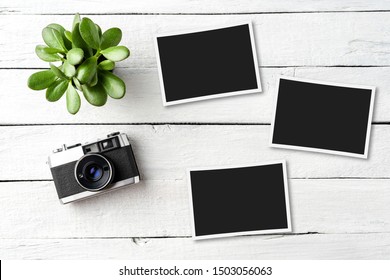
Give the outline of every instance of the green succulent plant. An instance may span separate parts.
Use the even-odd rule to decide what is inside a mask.
[[[122,38],[122,31],[118,28],[111,28],[102,33],[101,28],[90,19],[85,17],[81,18],[79,14],[75,14],[72,31],[67,30],[59,24],[50,24],[42,30],[42,36],[46,45],[40,45],[36,46],[35,52],[40,59],[50,63],[50,69],[37,72],[31,75],[28,80],[28,87],[34,90],[42,90],[46,89],[46,99],[51,102],[57,101],[66,93],[66,99],[67,109],[71,114],[75,114],[79,111],[81,103],[80,97],[78,92],[82,92],[86,100],[91,104],[95,106],[103,106],[107,100],[107,95],[118,100],[124,96],[126,89],[126,85],[119,77],[112,73],[115,66],[115,62],[121,61],[129,57],[130,53],[129,49],[124,46],[118,46]],[[56,62],[58,66],[52,64]]]

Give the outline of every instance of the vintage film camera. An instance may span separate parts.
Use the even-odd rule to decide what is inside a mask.
[[[107,135],[106,139],[84,144],[77,144],[69,146],[64,145],[53,152],[48,161],[60,201],[64,204],[84,199],[98,195],[133,184],[138,183],[140,178],[139,173],[132,149],[126,134],[117,132]]]

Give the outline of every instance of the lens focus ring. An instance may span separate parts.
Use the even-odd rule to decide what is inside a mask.
[[[75,177],[79,185],[83,188],[89,191],[97,191],[101,190],[106,187],[110,184],[113,178],[113,167],[109,160],[103,156],[99,154],[87,154],[81,158],[76,164],[75,169]]]

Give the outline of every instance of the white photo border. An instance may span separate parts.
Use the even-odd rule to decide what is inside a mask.
[[[191,231],[193,240],[198,240],[220,238],[260,234],[287,233],[292,232],[291,215],[288,181],[287,175],[286,160],[274,160],[276,161],[259,162],[255,162],[250,164],[244,165],[234,165],[206,167],[201,167],[187,168],[187,181],[190,205],[191,219]],[[192,192],[191,173],[193,171],[205,171],[227,169],[266,166],[276,164],[282,164],[283,177],[284,187],[285,201],[287,221],[287,228],[275,229],[262,230],[244,231],[228,233],[214,234],[210,234],[206,235],[196,236],[195,225],[195,216],[194,212]]]
[[[262,92],[261,79],[260,81],[259,65],[254,36],[253,26],[251,21],[246,21],[242,22],[237,22],[230,24],[219,25],[208,28],[199,28],[195,29],[185,30],[181,32],[175,32],[156,34],[154,36],[154,43],[157,62],[157,66],[160,85],[163,106],[168,106],[198,101],[218,98],[232,96],[254,93],[258,93]],[[225,28],[240,26],[241,25],[248,25],[249,29],[252,51],[253,58],[254,62],[256,79],[257,84],[257,88],[253,89],[236,91],[221,93],[198,97],[190,98],[183,99],[174,101],[167,101],[166,98],[164,83],[158,44],[158,38],[162,37],[171,36],[177,36],[199,32],[213,31]]]
[[[271,133],[269,141],[269,146],[275,148],[279,148],[304,151],[324,153],[327,154],[339,155],[352,157],[366,159],[368,158],[368,151],[370,140],[372,122],[373,110],[375,99],[375,94],[376,86],[371,86],[361,85],[330,82],[321,81],[313,79],[299,78],[279,75],[277,79],[277,84],[275,98],[274,103],[274,107],[273,116],[271,124]],[[279,144],[273,143],[274,129],[277,107],[278,98],[279,92],[280,80],[282,79],[301,82],[310,83],[333,86],[352,88],[361,89],[371,90],[371,95],[369,112],[367,126],[367,130],[365,142],[364,154],[353,153],[349,152],[345,152],[333,150],[292,145],[284,144]]]

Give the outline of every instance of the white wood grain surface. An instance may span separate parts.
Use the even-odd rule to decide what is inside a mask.
[[[297,0],[283,0],[279,1],[267,0],[260,1],[248,0],[235,1],[233,0],[199,0],[195,1],[191,0],[162,0],[158,1],[150,0],[137,1],[133,0],[126,1],[120,0],[111,0],[108,5],[106,0],[67,0],[62,3],[59,12],[58,2],[54,0],[36,0],[32,1],[16,0],[2,0],[1,12],[5,14],[25,13],[40,14],[74,13],[78,12],[83,13],[117,13],[121,14],[126,13],[132,14],[137,13],[177,13],[181,14],[186,13],[203,13],[207,14],[214,13],[265,13],[282,12],[286,13],[295,12],[339,11],[378,11],[390,9],[390,1],[386,0],[382,1],[346,0],[342,1],[332,0],[325,1]]]
[[[256,125],[103,125],[89,125],[67,126],[37,125],[39,126],[12,126],[0,127],[0,140],[4,143],[0,148],[0,157],[5,160],[0,160],[0,180],[47,180],[52,178],[46,162],[47,157],[54,148],[61,147],[61,143],[72,144],[78,143],[80,139],[92,140],[104,137],[108,132],[121,131],[127,133],[131,139],[142,177],[147,180],[173,180],[186,178],[185,171],[187,167],[203,166],[216,166],[240,164],[248,164],[256,162],[286,159],[289,178],[349,178],[353,177],[364,178],[390,178],[390,147],[388,143],[390,136],[390,125],[376,125],[372,127],[371,144],[368,159],[359,159],[334,155],[269,148],[270,126]]]
[[[270,259],[342,259],[388,259],[390,252],[390,233],[377,233],[375,234],[325,234],[253,236],[199,241],[194,241],[188,238],[131,238],[109,239],[3,239],[0,248],[8,258],[13,259],[114,259],[134,259],[138,260],[161,259],[186,259]]]
[[[335,0],[321,1],[300,0],[282,1],[225,0],[193,1],[188,0],[136,1],[112,0],[109,5],[103,0],[66,1],[60,5],[55,0],[2,0],[0,6],[0,258],[25,259],[390,259],[390,253],[390,20],[390,1]],[[210,165],[243,164],[286,158],[289,178],[293,234],[284,235],[248,236],[195,242],[190,237],[189,207],[185,173],[186,167]],[[152,39],[154,34],[244,21],[253,21],[263,88],[263,93],[199,102],[166,108],[162,106]],[[369,155],[367,160],[330,155],[268,148],[268,144],[275,91],[276,78],[279,74],[319,80],[377,86],[377,90]],[[34,54],[35,45],[42,43],[41,28],[54,21],[68,27],[75,12],[87,14],[104,28],[117,26],[123,29],[123,43],[133,51],[129,60],[119,63],[117,72],[127,83],[127,96],[122,100],[110,100],[104,108],[97,108],[83,102],[80,113],[75,116],[67,114],[64,99],[54,104],[46,101],[43,92],[33,92],[26,87],[27,77],[39,68],[48,68]],[[140,184],[96,198],[65,206],[59,204],[46,161],[50,151],[64,143],[69,144],[96,139],[114,131],[123,131],[130,135],[143,180]]]
[[[160,88],[156,69],[120,69],[115,72],[127,82],[127,92],[124,99],[116,100],[109,98],[107,107],[97,108],[82,100],[82,106],[77,116],[69,115],[66,109],[65,98],[53,104],[45,100],[45,91],[32,91],[26,87],[26,79],[37,70],[23,70],[19,69],[5,70],[0,70],[0,92],[3,92],[0,104],[0,124],[32,124],[95,123],[184,123],[263,123],[267,124],[271,122],[276,91],[276,82],[278,75],[283,75],[310,78],[326,81],[368,85],[376,85],[376,98],[373,122],[390,122],[390,78],[390,67],[284,67],[282,68],[260,68],[263,88],[263,92],[220,99],[189,103],[178,106],[172,106],[168,108],[162,106]],[[10,91],[13,94],[5,94]]]
[[[365,65],[386,66],[390,65],[390,59],[388,53],[388,47],[390,43],[390,19],[387,12],[361,12],[357,13],[316,13],[282,14],[219,15],[92,15],[93,19],[100,24],[103,30],[113,26],[120,26],[124,31],[122,43],[131,49],[131,58],[118,64],[117,66],[135,68],[156,68],[155,54],[153,43],[153,35],[157,33],[166,33],[170,31],[182,31],[236,23],[250,20],[253,24],[259,62],[261,66],[322,66],[347,65],[360,66]],[[41,31],[46,25],[55,22],[70,27],[73,20],[73,15],[2,15],[0,25],[1,34],[0,41],[0,68],[33,68],[38,67],[47,69],[47,63],[39,60],[34,53],[35,45],[42,44]]]
[[[0,184],[0,213],[8,213],[13,219],[3,219],[0,234],[3,238],[31,238],[35,239],[48,238],[91,238],[168,237],[173,236],[190,237],[189,208],[187,181],[183,180],[144,180],[140,184],[90,200],[87,200],[64,206],[59,205],[53,182],[12,182]],[[388,215],[390,208],[390,179],[375,180],[371,179],[291,179],[289,183],[293,232],[297,234],[314,233],[326,234],[331,233],[341,234],[390,232],[390,222]]]

